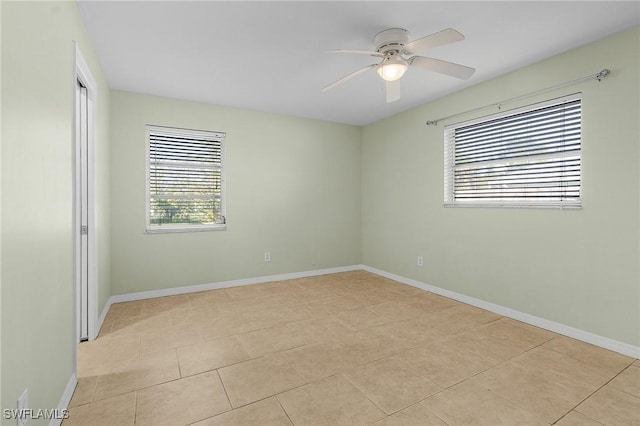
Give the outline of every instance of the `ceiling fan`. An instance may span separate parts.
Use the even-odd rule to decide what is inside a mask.
[[[400,84],[399,80],[410,66],[414,66],[430,71],[436,72],[461,79],[469,79],[474,73],[476,69],[462,65],[433,58],[415,55],[418,52],[422,52],[432,48],[463,40],[464,36],[454,29],[450,28],[441,31],[409,42],[409,31],[399,28],[392,28],[380,32],[373,39],[375,51],[351,50],[338,49],[328,51],[332,53],[342,53],[359,54],[382,58],[381,62],[364,67],[349,74],[324,87],[321,91],[327,91],[371,69],[375,69],[382,79],[386,80],[386,99],[388,103],[400,99]]]

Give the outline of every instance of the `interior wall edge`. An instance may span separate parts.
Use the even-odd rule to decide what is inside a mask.
[[[189,285],[335,267],[361,263],[360,206],[360,166],[362,135],[360,127],[299,118],[129,92],[111,91],[110,103],[111,215],[111,288],[109,296],[171,288],[178,284]],[[216,232],[145,233],[146,169],[146,124],[191,129],[225,132],[226,231]],[[266,252],[272,256],[270,261],[263,261]]]
[[[78,382],[77,377],[74,372],[69,379],[57,407],[55,413],[57,415],[52,417],[49,423],[49,426],[57,426],[61,425],[64,418],[64,410],[67,410],[76,387]]]
[[[640,28],[632,29],[547,59],[368,126],[364,129],[363,162],[363,256],[362,263],[463,294],[584,330],[638,347],[640,343],[639,230],[639,173],[638,76]],[[482,208],[443,208],[444,180],[444,138],[442,126],[426,126],[425,121],[528,93],[582,76],[605,66],[613,71],[603,82],[590,81],[510,105],[509,109],[581,91],[583,99],[582,146],[582,210]],[[417,256],[427,261],[423,268],[417,265]]]

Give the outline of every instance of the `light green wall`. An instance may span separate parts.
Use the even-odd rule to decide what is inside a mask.
[[[2,149],[2,101],[1,103],[2,95],[2,56],[1,52],[2,42],[2,32],[1,28],[2,22],[2,1],[0,1],[0,225],[2,222],[2,155],[1,157]],[[2,237],[2,227],[0,226],[0,309],[2,305],[2,243],[1,245]],[[0,384],[3,382],[2,378],[2,315],[0,311]],[[2,402],[2,386],[0,385],[0,405]]]
[[[108,179],[108,132],[109,92],[81,21],[75,2],[2,2],[2,146],[1,181],[2,209],[1,227],[2,333],[2,408],[15,408],[16,399],[25,388],[29,389],[30,408],[56,408],[74,369],[73,360],[74,332],[72,326],[73,315],[72,202],[72,130],[74,109],[73,100],[73,40],[77,40],[98,84],[98,176],[99,182],[98,205],[98,222],[102,239],[99,248],[99,256],[103,263],[99,272],[101,308],[110,292],[109,283],[109,236]],[[49,423],[32,420],[29,424]],[[14,425],[16,420],[2,420]]]
[[[12,408],[22,389],[29,388],[32,408],[55,408],[73,370],[72,209],[72,40],[77,40],[99,84],[98,184],[99,310],[110,295],[362,263],[638,346],[640,342],[640,259],[639,38],[638,30],[611,37],[363,128],[120,92],[109,92],[73,2],[4,2],[0,3],[1,82],[0,231],[1,408]],[[561,93],[582,90],[584,115],[583,156],[584,208],[580,211],[488,209],[446,209],[442,207],[443,166],[442,127],[425,127],[424,121],[499,100],[599,71],[603,67],[612,68],[612,76],[601,83],[589,82]],[[227,132],[228,231],[153,235],[144,233],[144,127],[147,123]],[[414,266],[417,255],[425,255],[425,267]],[[264,250],[272,251],[272,263],[262,261]]]
[[[360,263],[360,183],[361,127],[351,126],[122,92],[111,92],[111,142],[112,266],[113,294],[118,294],[349,265]],[[227,231],[157,234],[145,234],[145,124],[150,124],[226,132]],[[264,251],[271,251],[272,260],[269,264],[262,260]]]
[[[640,194],[639,79],[639,33],[636,29],[563,54],[365,127],[363,131],[362,177],[362,262],[367,265],[633,345],[640,346],[640,295],[639,198]],[[526,102],[582,91],[583,96],[583,208],[578,210],[473,208],[443,208],[443,125],[426,126],[425,121],[467,110],[598,72],[603,68],[610,68],[613,74],[602,82],[588,81]],[[425,257],[424,267],[415,266],[418,255]]]

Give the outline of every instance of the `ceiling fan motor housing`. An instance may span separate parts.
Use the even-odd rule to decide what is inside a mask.
[[[453,28],[448,28],[443,30],[409,42],[410,35],[407,30],[400,28],[391,28],[377,33],[373,39],[375,51],[359,50],[350,50],[336,49],[331,52],[362,54],[382,58],[380,63],[368,65],[347,75],[325,87],[321,91],[326,91],[355,77],[369,70],[375,70],[386,83],[387,102],[392,102],[400,98],[400,85],[395,82],[401,78],[410,66],[412,66],[462,79],[469,79],[475,71],[473,68],[454,63],[417,55],[415,53],[439,46],[464,40],[464,36]]]
[[[395,51],[402,52],[403,48],[409,41],[409,33],[407,30],[399,28],[393,28],[382,31],[375,35],[373,42],[376,50],[376,52],[384,54],[391,51]]]

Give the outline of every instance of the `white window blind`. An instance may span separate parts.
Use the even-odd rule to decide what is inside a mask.
[[[153,126],[148,125],[147,130],[147,231],[169,231],[215,229],[224,229],[225,220],[224,205],[224,133]]]
[[[445,206],[566,207],[581,207],[581,96],[577,94],[524,108],[445,127]]]

